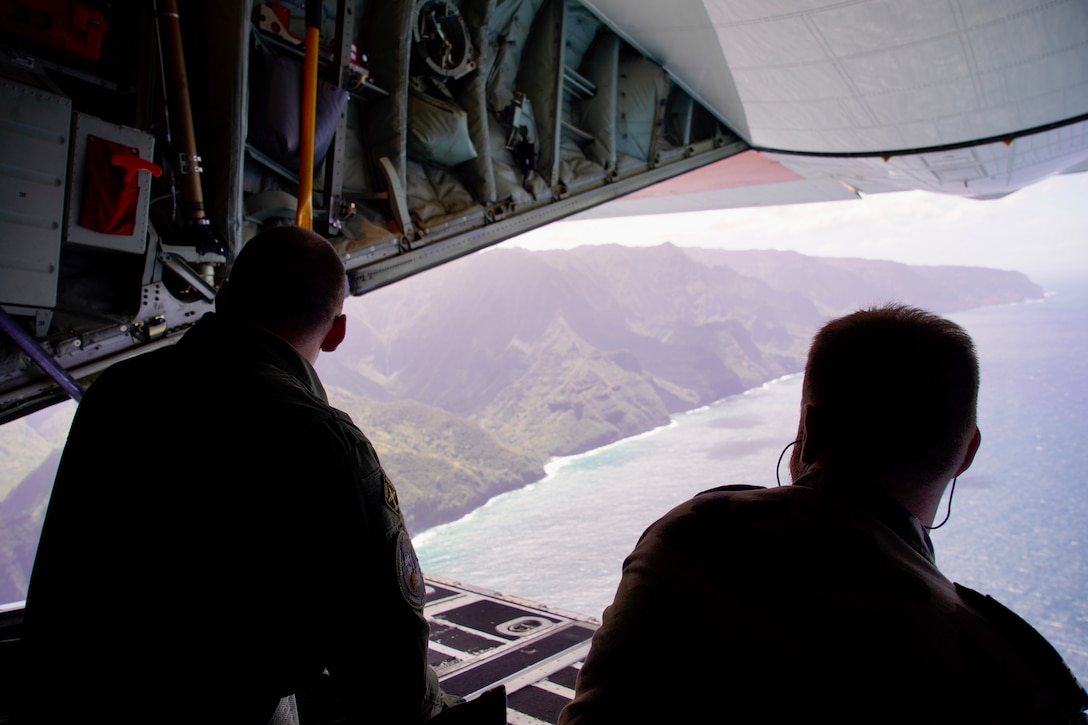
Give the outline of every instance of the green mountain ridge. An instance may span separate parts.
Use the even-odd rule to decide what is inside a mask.
[[[980,268],[920,267],[858,259],[816,259],[790,252],[684,249],[666,243],[657,247],[586,246],[567,251],[530,252],[518,249],[494,249],[450,264],[347,303],[352,329],[366,328],[354,344],[351,335],[338,353],[318,360],[322,378],[354,392],[378,386],[381,400],[412,400],[471,420],[503,446],[525,453],[541,465],[550,457],[580,453],[668,423],[669,415],[699,407],[801,369],[811,335],[823,320],[866,306],[895,300],[941,313],[1043,296],[1042,290],[1020,273]],[[437,476],[404,506],[422,521],[442,521],[460,508],[442,508],[449,482]],[[524,485],[522,477],[513,475],[490,492],[496,494]],[[399,487],[412,475],[390,470]],[[451,463],[451,476],[462,470]]]
[[[413,401],[381,402],[366,399],[336,387],[327,390],[331,404],[349,414],[375,446],[383,466],[395,484],[409,530],[414,532],[458,518],[485,503],[496,491],[527,485],[543,476],[543,466],[537,457],[505,446],[476,424],[436,408]]]
[[[349,413],[374,444],[398,491],[412,533],[462,517],[494,496],[541,479],[549,458],[579,453],[667,424],[671,415],[696,408],[802,369],[811,335],[824,320],[866,306],[894,300],[940,313],[1043,297],[1042,290],[1020,273],[969,267],[922,267],[867,260],[812,258],[790,252],[687,249],[665,244],[647,249],[609,245],[543,252],[498,248],[480,252],[346,302],[349,335],[338,351],[320,356],[316,366],[334,405]],[[6,464],[0,479],[0,601],[21,600],[71,407],[58,406],[0,429],[0,449]],[[731,450],[723,436],[723,457]]]

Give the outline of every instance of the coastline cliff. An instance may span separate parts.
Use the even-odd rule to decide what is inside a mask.
[[[346,302],[349,335],[337,353],[320,356],[317,368],[334,405],[348,412],[373,442],[398,491],[412,533],[462,517],[494,496],[541,479],[548,459],[584,452],[668,423],[670,415],[696,408],[802,369],[810,337],[823,321],[864,306],[896,301],[941,313],[1040,298],[1044,291],[1021,273],[970,267],[923,267],[867,260],[814,258],[792,252],[692,249],[666,244],[646,249],[611,245],[542,252],[495,247]],[[65,404],[5,426],[0,436],[6,466],[0,473],[0,602],[22,600],[56,463],[75,406]]]
[[[336,403],[350,413],[373,440],[398,489],[413,533],[459,518],[496,495],[544,477],[543,464],[552,457],[576,454],[667,424],[670,415],[702,406],[802,369],[810,337],[823,321],[865,306],[895,301],[942,313],[1043,297],[1043,290],[1021,273],[973,267],[925,267],[870,260],[814,258],[791,252],[690,249],[665,244],[648,249],[610,245],[542,252],[500,248],[477,254],[348,302],[349,336],[338,353],[319,358],[318,369]]]

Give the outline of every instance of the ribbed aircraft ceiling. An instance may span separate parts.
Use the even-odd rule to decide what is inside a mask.
[[[659,61],[673,77],[755,147],[817,154],[898,151],[946,146],[1009,135],[1088,115],[1088,0],[671,0],[667,2],[632,2],[628,0],[589,0],[585,3],[641,50]]]

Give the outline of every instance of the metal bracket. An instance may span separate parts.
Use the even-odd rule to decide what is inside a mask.
[[[192,155],[181,152],[179,155],[179,173],[183,175],[193,173],[203,173],[202,161],[202,157],[198,155]]]
[[[84,389],[52,356],[40,343],[32,337],[0,306],[0,328],[44,371],[72,398],[78,402],[83,397]]]
[[[416,239],[416,230],[411,218],[408,208],[405,190],[400,185],[396,169],[388,157],[380,157],[379,166],[385,181],[392,213],[398,230],[406,240],[411,241]]]

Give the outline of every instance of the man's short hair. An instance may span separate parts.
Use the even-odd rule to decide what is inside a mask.
[[[862,310],[828,323],[817,334],[810,348],[804,382],[805,400],[816,408],[828,443],[843,454],[841,462],[859,472],[915,478],[932,478],[942,475],[959,462],[954,458],[975,431],[979,372],[977,356],[970,335],[959,325],[919,309],[897,305]]]
[[[303,337],[323,329],[341,312],[346,293],[345,269],[339,255],[328,241],[314,232],[295,226],[272,227],[256,235],[242,248],[229,273],[233,315],[292,337]]]

